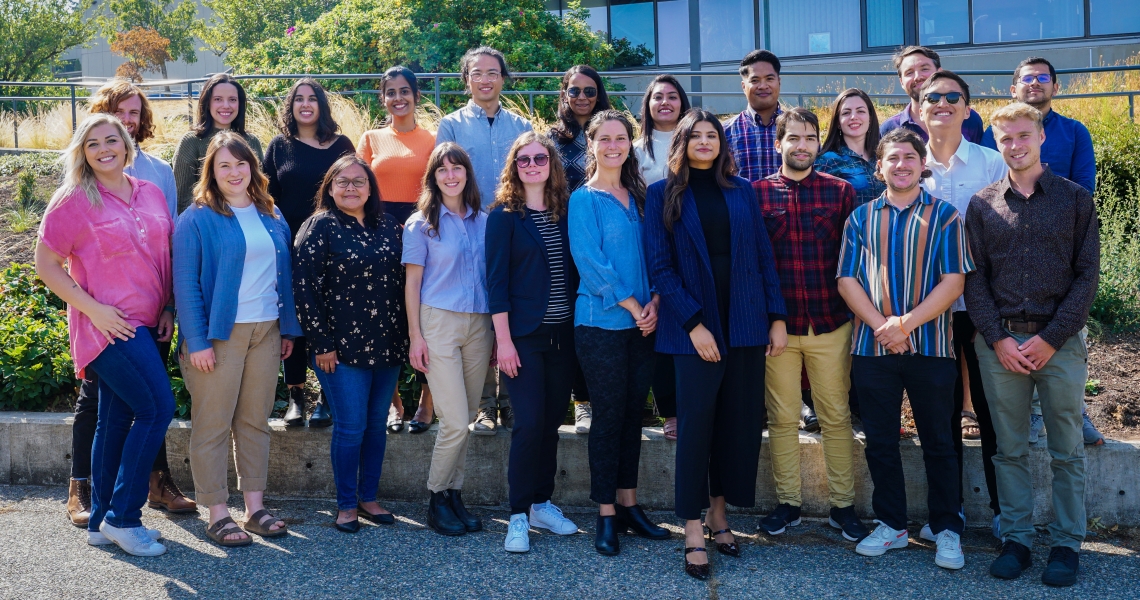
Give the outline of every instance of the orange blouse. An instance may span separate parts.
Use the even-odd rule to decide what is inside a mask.
[[[435,145],[435,135],[418,126],[410,132],[397,132],[392,126],[365,132],[357,145],[357,155],[369,164],[377,179],[382,199],[386,202],[401,203],[413,203],[417,201],[422,187],[422,179],[431,153]]]

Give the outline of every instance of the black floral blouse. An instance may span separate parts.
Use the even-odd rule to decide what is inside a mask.
[[[367,228],[354,218],[334,209],[315,214],[302,225],[296,239],[294,256],[293,281],[297,313],[311,356],[336,350],[340,363],[367,369],[401,366],[407,357],[409,346],[404,297],[404,269],[401,262],[402,230],[391,216],[366,220]]]

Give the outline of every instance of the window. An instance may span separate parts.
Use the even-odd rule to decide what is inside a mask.
[[[738,61],[756,46],[754,7],[752,0],[699,0],[701,40],[701,62]]]
[[[859,0],[769,0],[769,17],[771,21],[771,50],[779,56],[795,56],[857,52],[862,48],[860,24],[861,16]]]
[[[1089,0],[1090,25],[1091,35],[1104,35],[1140,32],[1140,3],[1132,1],[1128,2],[1123,2],[1119,0]]]
[[[653,64],[656,53],[654,11],[654,4],[652,0],[612,0],[610,8],[611,40],[616,41],[623,39],[627,40],[635,54],[643,55],[644,51],[639,51],[639,47],[643,46],[648,51],[647,60],[642,60],[640,64]]]
[[[1053,0],[1049,2],[1026,2],[1022,0],[973,0],[973,42],[979,44],[1075,37],[1081,37],[1084,33],[1084,0]]]
[[[867,41],[868,47],[898,46],[904,44],[903,25],[902,0],[867,0]]]
[[[662,65],[680,64],[689,65],[690,58],[689,13],[688,0],[658,0],[657,8],[658,40],[659,44],[658,63]]]
[[[545,7],[546,11],[552,14],[557,17],[561,17],[562,15],[561,4],[560,0],[545,0]]]
[[[920,44],[928,46],[969,43],[969,11],[968,0],[919,0],[918,7],[918,35]]]
[[[604,33],[609,33],[607,10],[607,5],[606,0],[581,0],[581,8],[588,10],[588,17],[586,21],[592,31],[600,31]]]

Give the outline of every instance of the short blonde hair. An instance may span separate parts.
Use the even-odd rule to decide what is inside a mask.
[[[123,142],[125,150],[125,159],[124,168],[133,164],[136,153],[132,138],[120,120],[111,114],[95,112],[79,123],[71,141],[62,154],[61,159],[63,166],[62,183],[53,196],[48,206],[48,212],[79,189],[83,191],[92,207],[103,207],[94,172],[87,161],[84,148],[86,140],[93,129],[103,125],[110,125],[116,128],[117,133]]]
[[[1039,131],[1043,130],[1043,118],[1041,112],[1028,104],[1020,102],[1014,102],[999,109],[990,115],[990,119],[991,125],[1001,122],[1010,122],[1022,119],[1027,119],[1031,120]]]

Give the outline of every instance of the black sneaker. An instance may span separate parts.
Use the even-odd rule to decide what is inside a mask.
[[[507,406],[498,408],[499,418],[499,422],[502,427],[508,431],[512,431],[514,422],[513,417],[513,411],[511,407]]]
[[[768,515],[760,520],[758,529],[772,535],[778,535],[784,533],[786,526],[799,526],[801,510],[799,507],[781,503]]]
[[[833,507],[830,509],[829,521],[830,526],[841,531],[844,538],[849,541],[855,542],[859,542],[869,535],[869,531],[863,523],[858,519],[853,506],[849,506],[841,508]]]
[[[1012,580],[1017,578],[1032,565],[1032,560],[1029,548],[1017,542],[1010,540],[1003,543],[1000,555],[991,565],[989,571],[992,576],[1002,579]]]
[[[1079,568],[1079,554],[1068,547],[1053,547],[1050,552],[1046,567],[1042,575],[1042,582],[1047,585],[1055,587],[1066,587],[1075,585]]]

